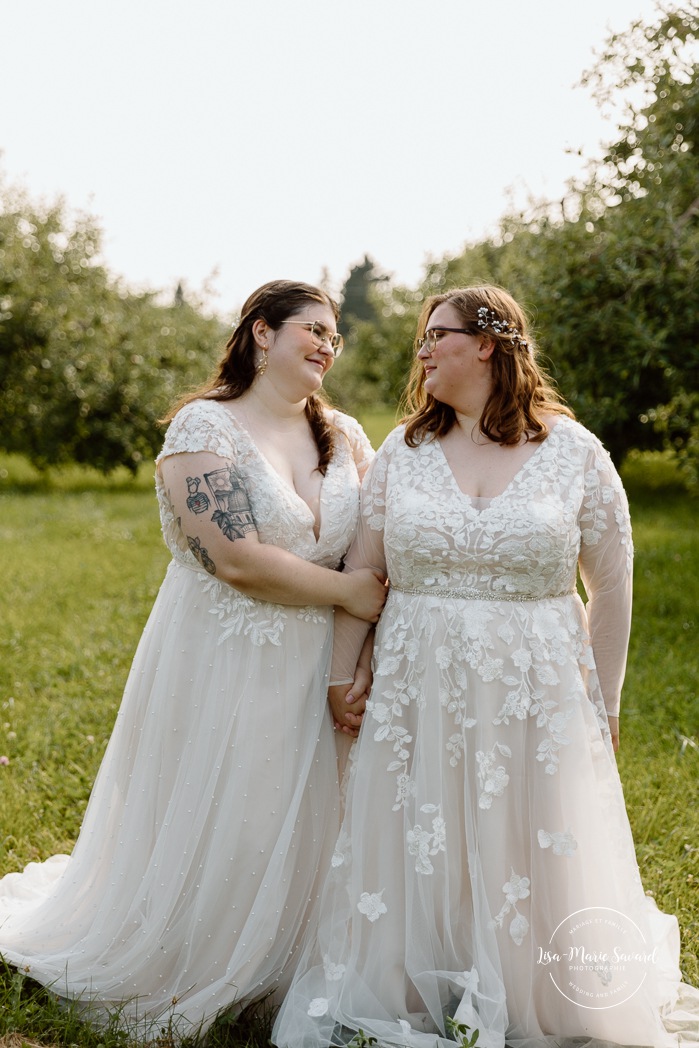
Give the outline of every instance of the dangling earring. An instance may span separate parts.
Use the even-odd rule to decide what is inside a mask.
[[[268,346],[264,346],[262,350],[263,355],[256,367],[256,374],[261,377],[267,369],[268,363],[267,351],[268,353]]]

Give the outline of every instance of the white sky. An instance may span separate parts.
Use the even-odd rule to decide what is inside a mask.
[[[0,167],[35,196],[64,196],[72,209],[85,209],[98,218],[105,232],[105,259],[112,271],[138,287],[173,288],[179,278],[196,290],[216,269],[214,306],[232,312],[257,285],[277,277],[317,281],[326,266],[337,287],[366,252],[399,282],[416,284],[427,256],[439,257],[492,230],[511,204],[524,205],[530,195],[556,199],[584,161],[566,154],[571,148],[593,158],[613,132],[585,89],[574,87],[611,29],[621,30],[638,17],[655,20],[654,0],[260,0],[0,0],[0,151]]]

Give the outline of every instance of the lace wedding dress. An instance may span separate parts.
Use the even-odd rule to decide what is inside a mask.
[[[288,607],[251,599],[205,572],[188,549],[158,475],[156,483],[164,537],[173,557],[136,654],[115,726],[72,856],[57,856],[0,880],[0,953],[60,995],[84,1000],[98,1021],[107,1009],[120,1010],[120,1023],[143,1036],[171,1021],[180,1032],[208,1023],[219,1008],[258,997],[284,985],[317,888],[317,869],[336,836],[339,820],[336,755],[326,694],[333,614],[331,607]],[[213,401],[195,401],[182,410],[170,426],[160,458],[183,452],[209,451],[235,463],[243,476],[260,538],[328,568],[337,568],[357,528],[359,479],[373,453],[356,421],[336,412],[336,451],[322,484],[320,534],[316,542],[313,515],[306,503],[277,475],[227,409]]]
[[[359,535],[347,559],[349,566],[386,566],[392,587],[377,630],[373,689],[354,756],[343,823],[323,889],[317,934],[310,939],[272,1035],[275,1044],[288,1048],[368,1043],[433,1048],[461,1045],[464,1026],[482,1048],[604,1043],[656,1046],[699,1042],[699,994],[679,983],[677,922],[659,911],[642,890],[606,717],[617,713],[630,623],[632,548],[626,500],[612,463],[597,439],[573,420],[561,418],[499,497],[473,500],[459,489],[437,439],[407,448],[400,428],[385,441],[365,479]],[[333,679],[350,676],[356,647],[341,630],[335,644],[345,663],[333,668]],[[575,590],[578,562],[589,599],[586,608]]]

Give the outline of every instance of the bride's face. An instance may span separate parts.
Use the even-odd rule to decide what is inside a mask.
[[[424,390],[437,400],[460,410],[464,398],[480,375],[482,367],[481,354],[483,340],[482,336],[446,329],[467,327],[462,316],[449,302],[438,304],[430,316],[426,328],[426,335],[432,338],[418,351],[418,358],[422,361],[425,375]]]
[[[302,398],[320,389],[324,376],[334,364],[334,353],[328,341],[322,338],[326,335],[331,336],[337,332],[337,325],[332,309],[321,303],[311,302],[300,311],[292,315],[275,330],[268,330],[268,367],[264,377],[288,391],[290,396]],[[310,329],[315,323],[315,331]]]

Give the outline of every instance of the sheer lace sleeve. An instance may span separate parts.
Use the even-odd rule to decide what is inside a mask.
[[[587,613],[593,651],[601,688],[608,714],[618,717],[621,691],[625,672],[631,621],[633,548],[627,499],[619,477],[607,453],[596,440],[586,465],[584,497],[578,519],[582,539],[579,560],[580,573],[588,598]]]
[[[375,453],[360,423],[353,417],[337,411],[334,414],[334,423],[344,434],[348,440],[360,480],[362,480],[373,459]]]
[[[390,460],[391,437],[389,437],[367,470],[361,489],[360,516],[357,534],[346,556],[344,570],[349,571],[364,567],[376,568],[385,574],[386,564],[383,539],[384,531],[386,478]],[[370,625],[352,616],[342,609],[336,608],[331,679],[332,684],[352,683],[359,654]]]

